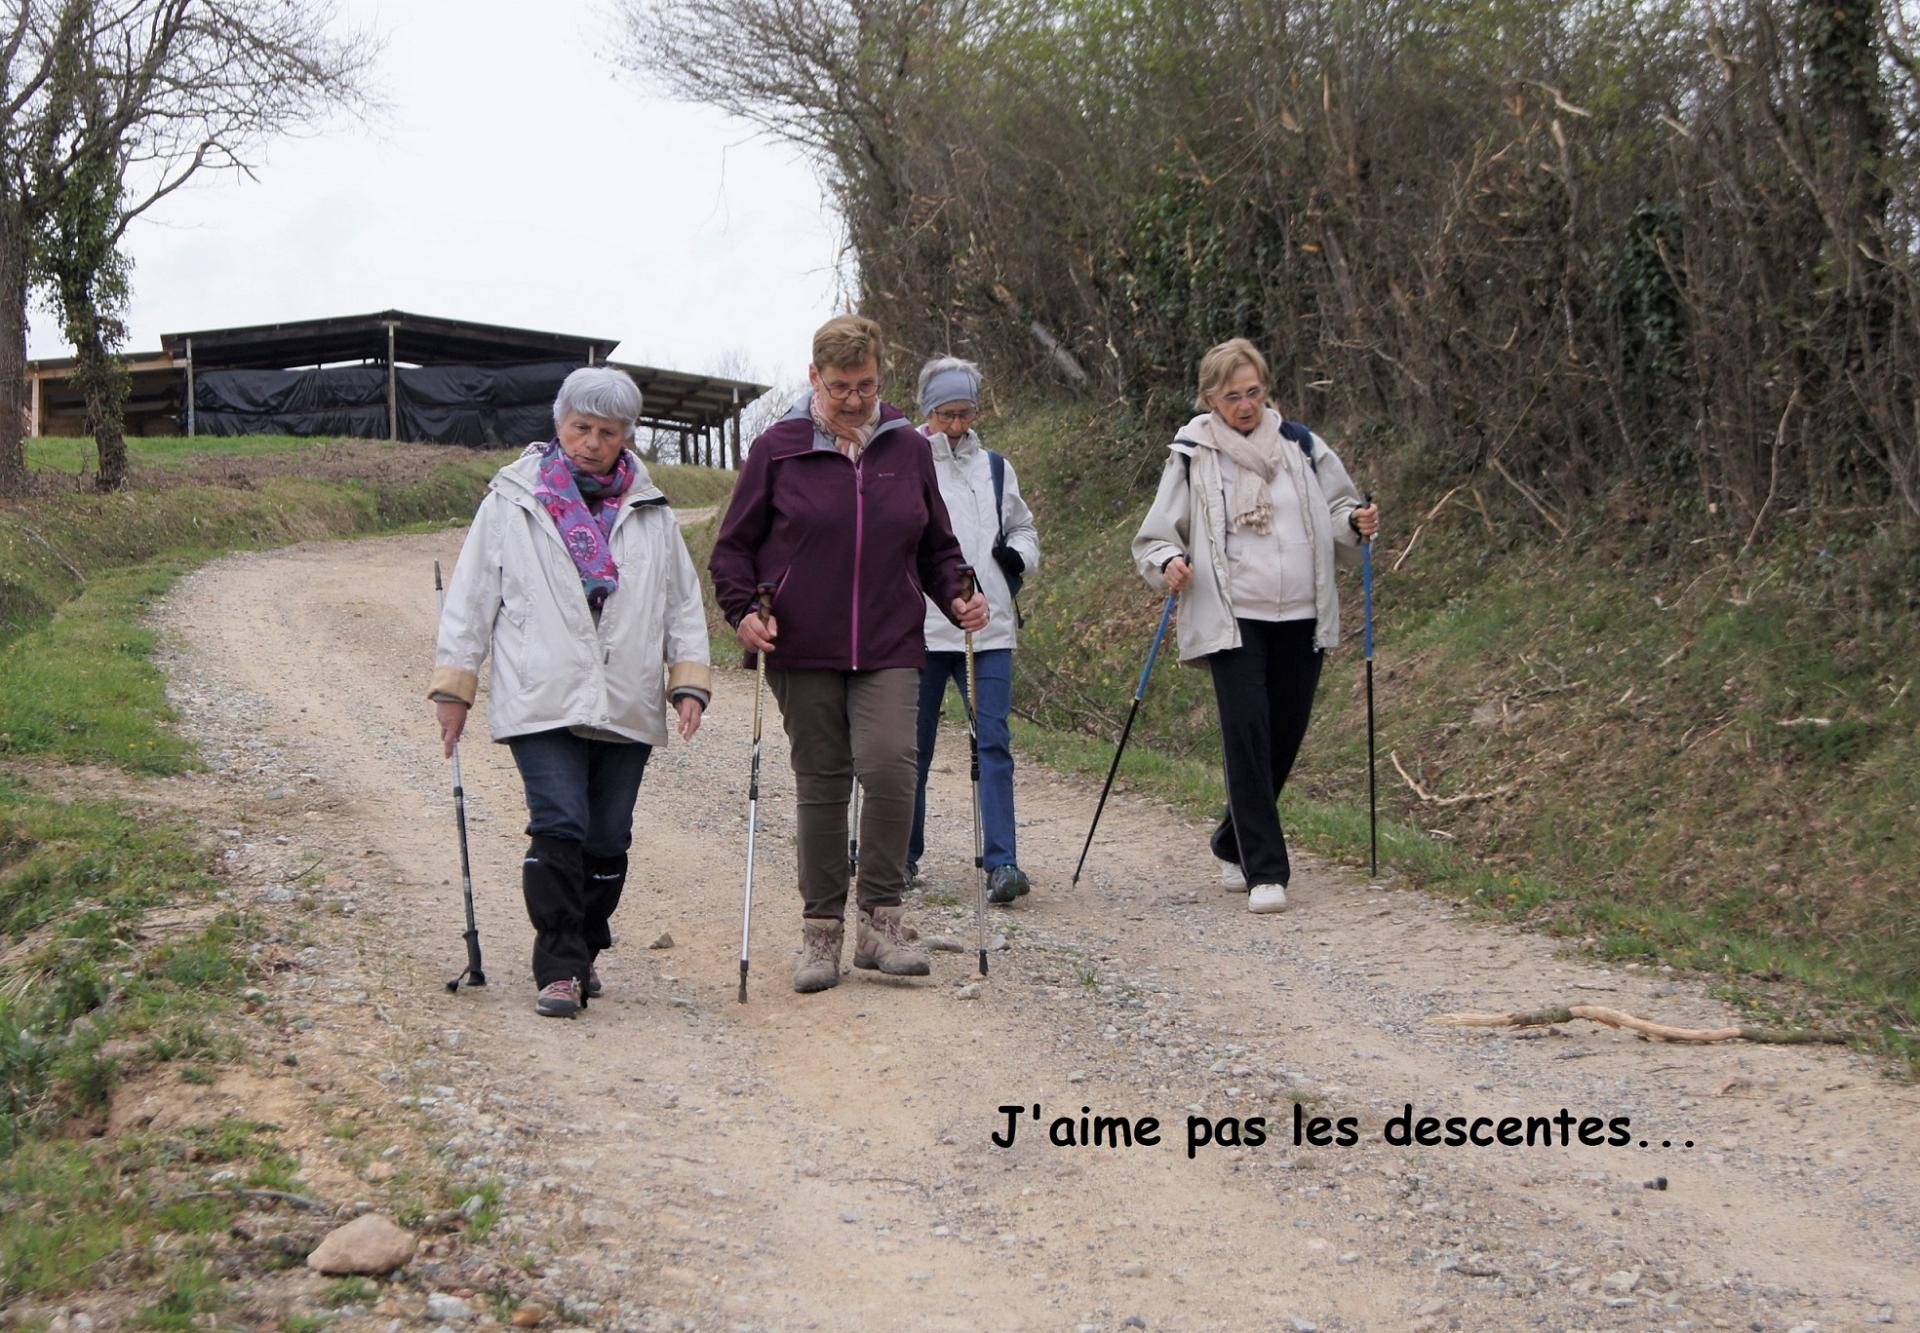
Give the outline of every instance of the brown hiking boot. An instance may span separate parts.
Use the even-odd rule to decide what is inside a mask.
[[[836,986],[840,980],[840,961],[845,923],[837,920],[803,918],[803,950],[794,975],[794,990],[801,993],[816,992]]]
[[[925,976],[930,974],[930,959],[928,953],[913,942],[919,938],[904,921],[903,909],[898,905],[859,912],[854,966],[895,976]]]

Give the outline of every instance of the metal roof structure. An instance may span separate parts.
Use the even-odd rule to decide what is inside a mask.
[[[194,374],[220,370],[303,370],[350,363],[395,366],[502,366],[526,363],[610,364],[629,373],[643,391],[642,427],[679,434],[682,459],[728,454],[728,426],[732,428],[731,452],[736,466],[741,454],[739,411],[770,388],[764,384],[608,360],[620,339],[526,329],[389,310],[372,313],[162,334],[160,351],[128,354],[133,393],[127,426],[131,434],[173,433],[184,418],[191,433],[189,402]],[[81,402],[71,378],[73,358],[51,358],[29,362],[35,434],[50,426],[79,433]]]
[[[593,364],[603,361],[620,339],[530,330],[386,310],[378,313],[162,334],[163,349],[183,363],[190,349],[195,364],[206,369],[287,369],[355,361],[386,362],[390,349],[396,361],[415,365],[562,360]]]

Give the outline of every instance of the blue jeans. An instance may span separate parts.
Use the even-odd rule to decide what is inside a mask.
[[[1011,648],[975,652],[975,671],[981,697],[977,720],[980,763],[980,800],[985,866],[988,870],[1017,863],[1012,759],[1008,718],[1010,710],[1013,668]],[[917,723],[918,773],[914,821],[908,847],[908,861],[918,864],[925,852],[926,795],[927,780],[936,744],[940,710],[949,679],[955,681],[966,700],[965,654],[960,652],[929,652],[921,680]]]
[[[525,833],[580,842],[586,856],[605,858],[623,857],[630,848],[634,806],[651,750],[648,744],[587,740],[564,728],[511,738],[508,742],[523,779],[530,820]]]

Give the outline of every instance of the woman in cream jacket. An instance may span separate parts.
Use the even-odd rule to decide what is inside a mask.
[[[1333,570],[1336,555],[1357,560],[1359,544],[1378,532],[1378,509],[1364,503],[1338,457],[1324,441],[1267,405],[1268,369],[1262,354],[1243,338],[1211,348],[1201,362],[1196,415],[1173,442],[1154,503],[1132,544],[1136,565],[1151,586],[1180,595],[1178,643],[1181,661],[1210,668],[1219,712],[1229,806],[1210,842],[1229,887],[1250,888],[1249,911],[1281,911],[1291,868],[1276,802],[1304,738],[1325,650],[1339,641],[1339,610]]]
[[[711,693],[708,638],[699,584],[673,512],[630,447],[641,408],[640,391],[625,373],[605,367],[577,370],[566,379],[554,404],[555,441],[534,445],[495,475],[462,548],[441,618],[432,686],[445,750],[451,755],[476,694],[480,664],[493,653],[488,722],[494,739],[510,747],[525,784],[531,842],[523,863],[523,890],[535,936],[533,963],[539,1014],[570,1017],[602,989],[594,960],[611,942],[609,921],[624,889],[636,796],[651,750],[667,741],[670,703],[683,739],[694,736]]]

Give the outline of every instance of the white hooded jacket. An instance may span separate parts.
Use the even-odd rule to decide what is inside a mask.
[[[976,652],[1015,647],[1016,623],[1013,601],[1004,573],[991,554],[1000,527],[996,512],[990,460],[977,432],[971,430],[955,445],[946,434],[929,425],[922,428],[929,439],[942,498],[966,560],[977,571],[979,586],[989,601],[988,626],[973,636]],[[1032,513],[1021,496],[1014,468],[1009,460],[1004,471],[1004,511],[1006,543],[1024,559],[1023,591],[1031,585],[1040,562],[1040,548]],[[963,652],[966,635],[927,598],[924,632],[929,652]]]
[[[637,472],[611,529],[610,550],[621,577],[595,623],[576,567],[552,518],[536,497],[539,444],[494,475],[456,563],[440,624],[430,697],[474,702],[482,661],[494,655],[488,720],[495,741],[560,728],[581,727],[659,746],[669,738],[668,701],[688,695],[708,703],[712,686],[707,627],[699,583],[674,513],[637,458],[629,457]]]

